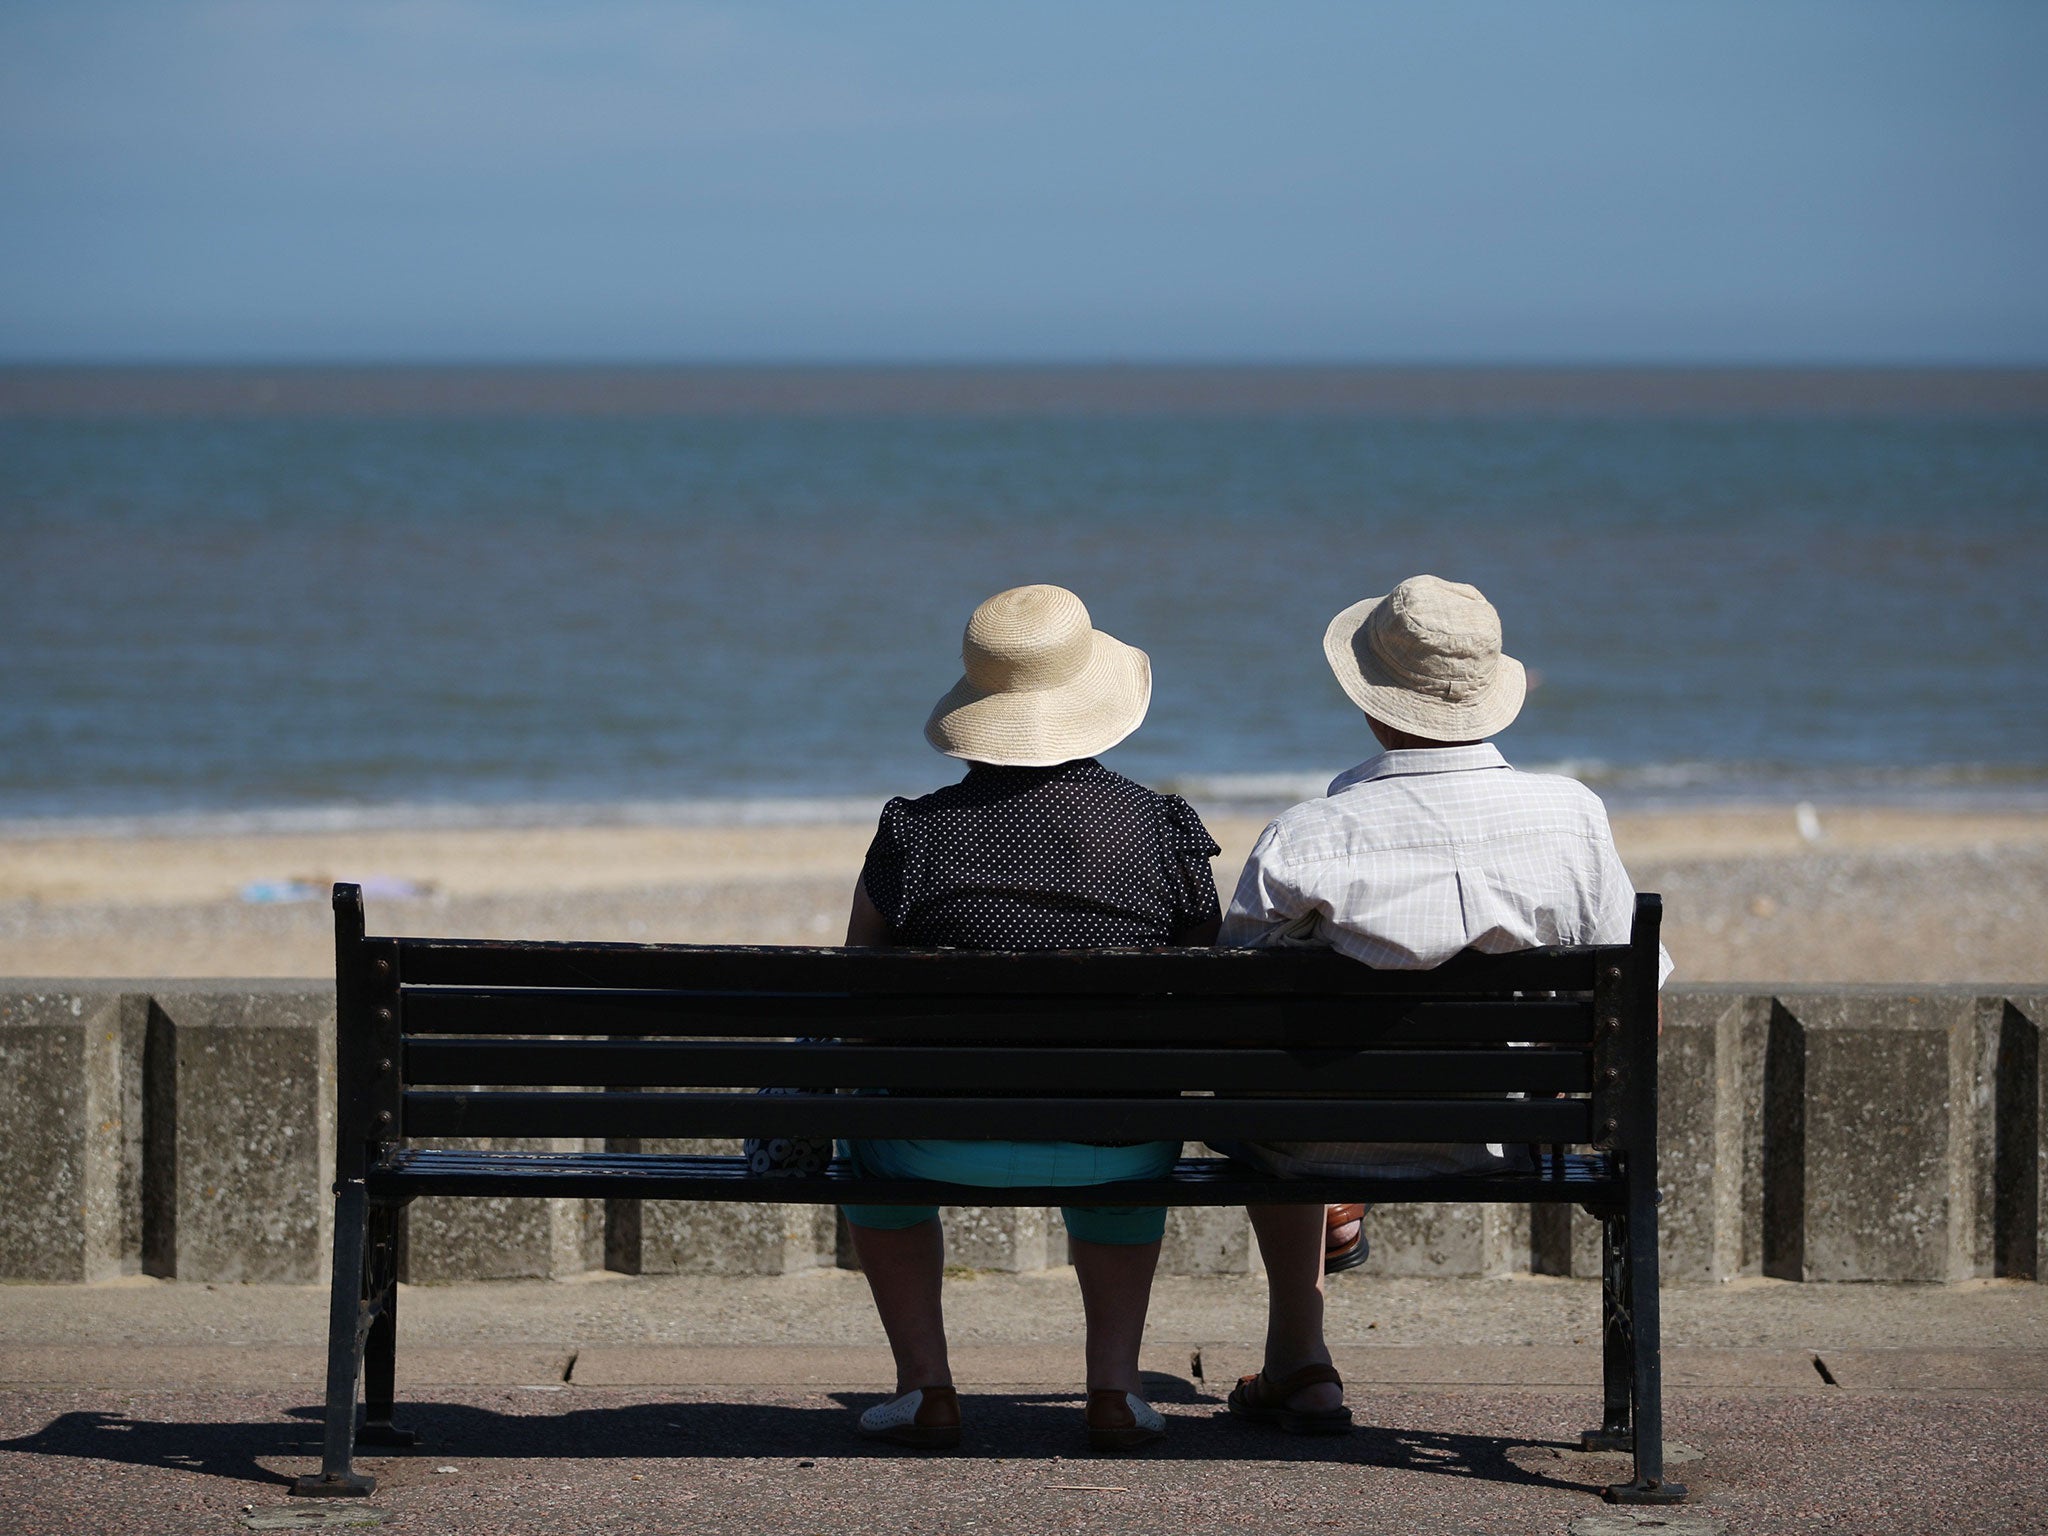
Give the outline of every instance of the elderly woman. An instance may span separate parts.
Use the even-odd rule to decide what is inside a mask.
[[[1211,943],[1220,918],[1209,862],[1220,850],[1184,800],[1154,793],[1094,760],[1137,728],[1150,702],[1150,667],[1146,654],[1094,629],[1081,599],[1060,587],[1040,585],[1002,591],[975,609],[963,639],[964,678],[935,706],[924,732],[936,750],[970,763],[963,780],[916,800],[894,799],[885,807],[854,897],[847,944],[1015,949]],[[860,1415],[863,1434],[923,1449],[957,1445],[961,1429],[942,1316],[943,1234],[934,1207],[853,1206],[844,1209],[896,1361],[896,1397]],[[1140,1395],[1138,1352],[1164,1225],[1164,1209],[1076,1205],[1064,1211],[1086,1317],[1087,1430],[1095,1450],[1128,1450],[1163,1437],[1164,1420]],[[971,1184],[1097,1186],[1165,1174],[1179,1155],[1177,1143],[869,1140],[849,1144],[849,1155],[868,1173]]]

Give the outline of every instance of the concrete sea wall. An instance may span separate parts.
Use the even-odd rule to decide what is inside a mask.
[[[2041,1030],[2048,1021],[2048,982],[2027,993],[1988,988],[1688,986],[1668,992],[1661,1055],[1663,1259],[1668,1282],[1685,1286],[1759,1275],[1806,1281],[1945,1282],[2048,1275],[2048,1121]],[[321,1280],[330,1243],[335,1051],[332,987],[308,982],[86,982],[0,981],[0,1280],[89,1281],[138,1272],[203,1282]],[[416,1202],[409,1212],[401,1272],[412,1281],[565,1276],[602,1268],[639,1272],[780,1273],[841,1262],[844,1241],[829,1206],[510,1199]],[[1575,1208],[1387,1206],[1369,1218],[1374,1270],[1448,1276],[1597,1272],[1597,1225]],[[949,1258],[974,1267],[1024,1271],[1064,1262],[1059,1212],[970,1208],[948,1212]],[[1187,1274],[1244,1271],[1257,1263],[1242,1210],[1174,1211],[1162,1267]]]

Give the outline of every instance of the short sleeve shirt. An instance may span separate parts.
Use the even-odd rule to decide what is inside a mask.
[[[1594,792],[1564,777],[1517,772],[1489,744],[1387,751],[1337,778],[1326,797],[1292,807],[1262,833],[1243,871],[1219,941],[1224,946],[1325,945],[1363,963],[1383,969],[1431,969],[1467,947],[1493,954],[1544,945],[1628,943],[1636,892],[1615,849],[1605,809]],[[1659,983],[1671,970],[1668,953],[1662,957]]]
[[[1023,950],[1157,945],[1219,913],[1209,861],[1221,851],[1190,806],[1177,796],[1156,794],[1089,758],[1038,769],[975,764],[963,780],[917,799],[893,798],[884,809],[861,875],[865,891],[900,945]]]

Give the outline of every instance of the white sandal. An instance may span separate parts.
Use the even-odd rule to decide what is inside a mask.
[[[955,1388],[948,1385],[914,1389],[864,1411],[858,1418],[858,1430],[863,1436],[917,1449],[949,1449],[959,1446],[961,1435],[961,1417]]]

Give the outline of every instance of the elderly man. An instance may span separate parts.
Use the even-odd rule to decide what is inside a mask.
[[[1295,806],[1269,826],[1254,846],[1224,921],[1220,943],[1235,946],[1325,946],[1377,968],[1425,970],[1466,949],[1501,952],[1537,946],[1626,942],[1636,894],[1614,848],[1603,805],[1575,780],[1517,772],[1487,740],[1515,719],[1527,690],[1522,664],[1502,654],[1499,616],[1477,588],[1423,574],[1341,612],[1327,626],[1323,652],[1347,696],[1364,711],[1383,752],[1336,778],[1325,797]],[[1269,1276],[1269,1323],[1262,1371],[1241,1381],[1229,1400],[1233,1414],[1299,1433],[1342,1433],[1352,1422],[1322,1334],[1326,1217],[1320,1206],[1264,1206],[1250,1213]],[[1217,1149],[1282,1176],[1351,1173],[1380,1176],[1515,1167],[1527,1152],[1495,1145],[1234,1143]],[[1357,1206],[1330,1208],[1331,1241],[1342,1251]]]

